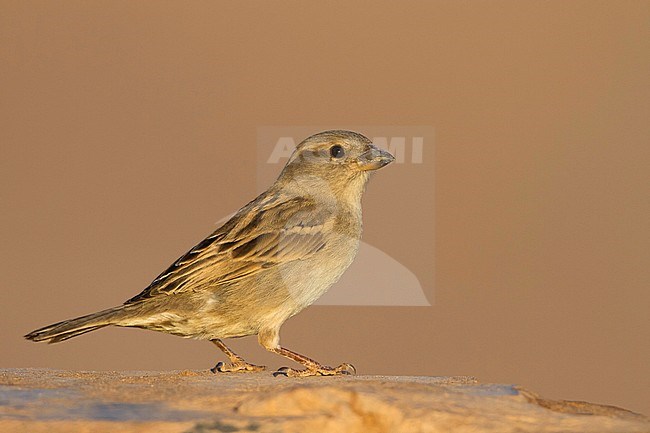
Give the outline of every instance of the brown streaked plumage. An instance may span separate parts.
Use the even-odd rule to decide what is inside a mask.
[[[277,373],[294,376],[346,374],[355,369],[348,363],[335,368],[324,366],[311,359],[282,347],[279,343],[279,329],[286,320],[311,304],[339,279],[356,255],[362,231],[361,198],[371,172],[392,162],[394,158],[387,152],[377,149],[365,136],[349,131],[327,131],[309,137],[300,144],[290,158],[276,182],[266,191],[238,211],[231,219],[175,262],[139,294],[117,307],[51,325],[29,333],[24,338],[35,341],[59,342],[106,326],[137,327],[192,338],[210,340],[228,356],[230,364],[219,363],[212,371],[257,371],[265,368],[248,363],[228,348],[220,339],[257,335],[260,344],[268,350],[304,364],[305,370],[282,368]]]

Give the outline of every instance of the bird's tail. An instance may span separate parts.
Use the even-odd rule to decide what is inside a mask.
[[[60,322],[35,330],[24,336],[26,339],[37,342],[42,341],[46,341],[51,344],[66,340],[71,338],[109,325],[116,324],[124,315],[124,306],[120,306],[68,320]]]

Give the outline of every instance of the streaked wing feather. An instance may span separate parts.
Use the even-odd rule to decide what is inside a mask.
[[[328,213],[318,209],[312,201],[302,198],[294,198],[283,200],[278,197],[266,197],[262,195],[242,209],[226,223],[180,258],[161,274],[141,293],[125,302],[132,303],[160,295],[169,295],[186,291],[218,286],[240,280],[282,263],[308,258],[326,245],[324,225]]]

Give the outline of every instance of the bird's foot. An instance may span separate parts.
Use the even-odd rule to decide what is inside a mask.
[[[272,374],[276,377],[282,375],[289,377],[325,376],[344,375],[356,375],[356,369],[352,364],[344,363],[335,368],[321,365],[311,368],[300,370],[294,369],[287,367],[282,367]]]
[[[267,368],[264,366],[260,366],[248,363],[242,360],[243,361],[238,361],[229,363],[219,362],[210,371],[214,373],[241,372],[256,372],[263,371]]]

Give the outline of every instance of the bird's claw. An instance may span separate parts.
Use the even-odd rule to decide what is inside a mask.
[[[242,372],[254,372],[263,371],[267,368],[264,366],[260,366],[248,363],[243,361],[241,362],[237,362],[229,363],[219,362],[212,368],[209,370],[213,373]]]
[[[282,367],[273,373],[274,378],[275,377],[282,375],[289,377],[327,376],[342,375],[356,375],[356,369],[352,364],[344,363],[335,368],[325,366],[321,366],[299,370],[286,367]]]

